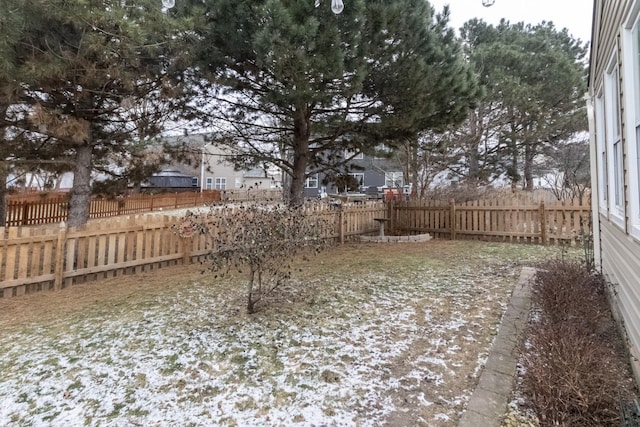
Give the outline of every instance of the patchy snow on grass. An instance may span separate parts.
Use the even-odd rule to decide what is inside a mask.
[[[242,288],[205,281],[195,282],[177,292],[121,301],[98,310],[80,310],[47,323],[37,321],[20,328],[11,328],[0,337],[0,425],[64,426],[81,425],[207,426],[212,425],[245,426],[375,426],[396,421],[396,425],[455,425],[477,381],[519,269],[501,266],[480,250],[484,263],[448,267],[418,266],[390,271],[361,271],[349,277],[330,273],[297,285],[315,289],[310,296],[280,310],[268,310],[252,317],[238,314]]]

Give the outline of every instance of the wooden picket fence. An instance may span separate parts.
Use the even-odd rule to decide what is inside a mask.
[[[158,211],[198,206],[221,201],[221,193],[217,189],[201,192],[165,193],[150,195],[143,194],[114,198],[107,198],[95,197],[91,200],[90,215],[91,219]],[[28,194],[29,195],[8,196],[6,202],[6,226],[24,226],[59,223],[68,219],[69,201],[68,195],[58,194],[53,196]]]
[[[283,202],[283,193],[282,189],[253,189],[249,190],[245,189],[234,189],[232,190],[222,190],[221,193],[222,201],[229,202],[263,201],[279,202]]]
[[[66,227],[63,222],[60,226],[12,227],[0,228],[0,246],[2,263],[0,269],[0,297],[11,297],[44,290],[61,289],[76,284],[127,274],[134,274],[176,264],[189,264],[208,254],[210,250],[205,236],[196,236],[186,239],[179,237],[174,226],[180,222],[180,217],[167,215],[144,215],[136,214],[103,220],[93,220],[83,227],[76,228]],[[325,205],[310,205],[307,214],[320,215],[337,224],[330,237],[343,241],[349,236],[373,232],[377,227],[373,218],[385,214],[385,207],[381,202],[346,207],[342,209]]]
[[[564,244],[575,245],[589,230],[591,214],[591,207],[576,200],[552,203],[541,202],[536,204],[526,201],[522,204],[515,204],[509,199],[471,201],[459,205],[454,201],[419,201],[394,204],[390,214],[392,229],[399,233],[406,234],[430,233],[437,238],[489,240],[494,241],[523,242],[546,244]]]
[[[134,274],[171,265],[193,263],[210,252],[205,236],[182,238],[175,232],[175,226],[180,223],[180,216],[154,214],[133,214],[109,219],[96,219],[79,228],[68,228],[64,224],[0,228],[0,297],[11,297],[44,290],[61,289],[73,285],[126,274]],[[581,228],[589,218],[590,208],[569,201],[565,204],[508,206],[499,201],[480,201],[461,204],[450,202],[420,202],[396,203],[370,202],[336,207],[320,204],[312,204],[307,207],[307,215],[321,215],[336,226],[330,236],[341,243],[353,236],[378,233],[378,225],[374,218],[390,218],[390,232],[410,234],[430,233],[435,237],[451,239],[462,238],[540,243],[577,242]]]

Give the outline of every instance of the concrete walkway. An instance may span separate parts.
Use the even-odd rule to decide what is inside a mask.
[[[502,419],[506,412],[516,372],[516,356],[513,351],[518,338],[525,326],[530,308],[530,287],[528,283],[535,273],[535,269],[526,267],[522,271],[499,329],[477,387],[472,395],[465,411],[462,416],[459,427],[501,427]]]

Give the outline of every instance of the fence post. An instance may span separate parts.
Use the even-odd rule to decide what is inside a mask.
[[[65,221],[61,221],[59,228],[56,247],[55,260],[54,290],[62,290],[62,283],[64,272],[64,261],[65,247],[67,228]]]
[[[456,221],[456,210],[455,199],[452,199],[450,203],[450,239],[455,241],[456,237],[456,229],[455,225]]]
[[[544,201],[541,201],[539,209],[540,222],[541,232],[541,244],[545,246],[547,238],[546,233],[546,216],[544,204]]]
[[[24,226],[29,225],[29,210],[30,202],[26,201],[25,200],[22,204],[22,217],[20,221],[20,226]]]
[[[392,199],[387,202],[388,212],[387,217],[389,220],[389,233],[387,234],[391,234],[394,232],[395,228],[394,207],[394,203],[393,199]]]
[[[180,194],[176,192],[175,195],[175,201],[174,208],[177,209],[178,207],[178,194]]]
[[[180,240],[182,240],[182,261],[183,265],[187,265],[191,263],[191,256],[193,244],[193,236],[191,237],[184,237]]]
[[[339,208],[339,236],[340,244],[344,244],[344,220],[343,205],[341,204]]]

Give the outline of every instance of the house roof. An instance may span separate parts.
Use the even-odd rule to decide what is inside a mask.
[[[181,172],[177,170],[163,170],[156,173],[152,174],[152,176],[157,177],[183,177],[192,178],[192,176]]]

